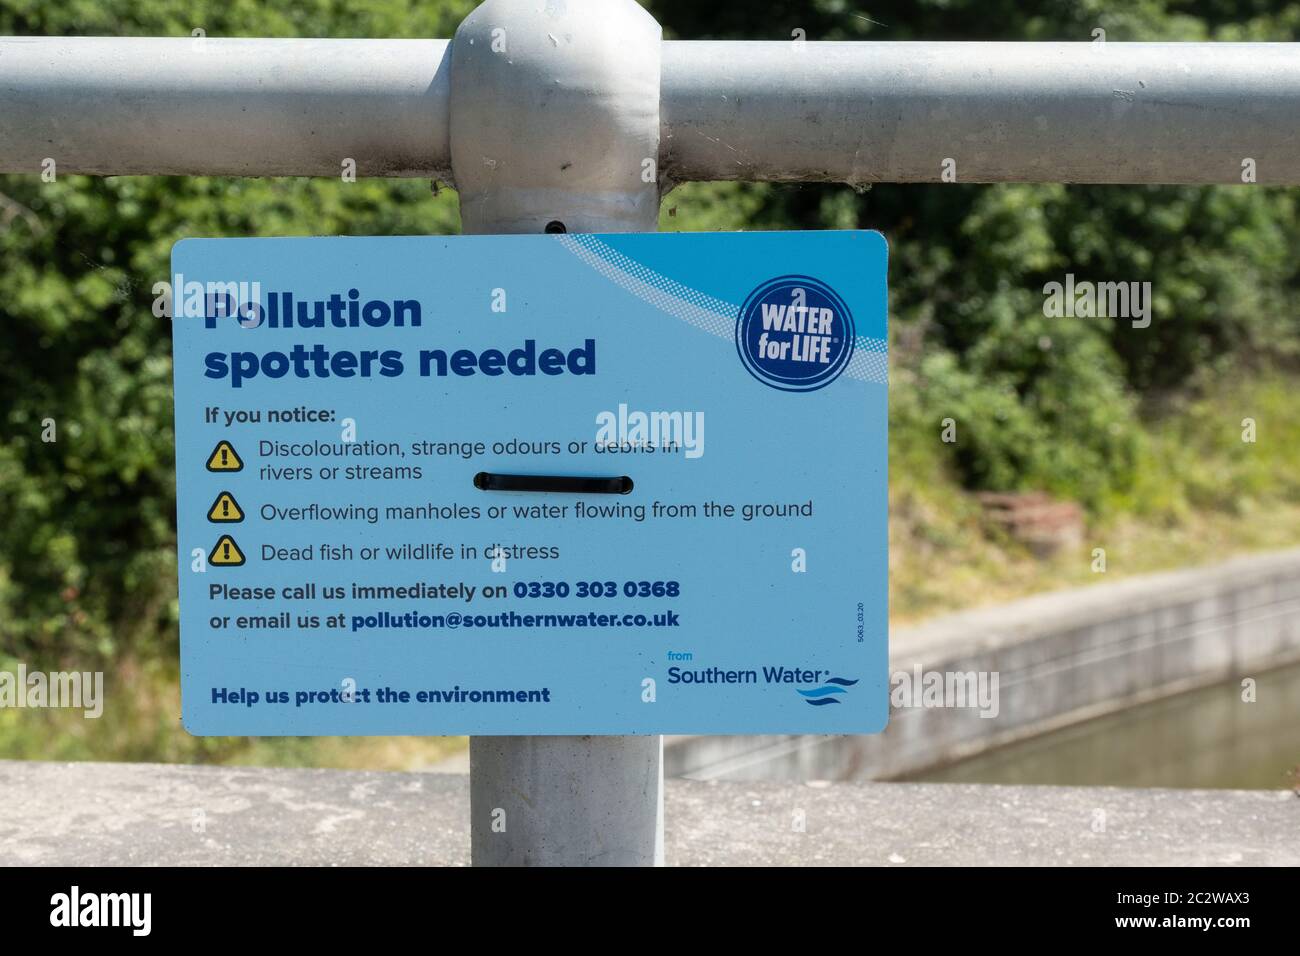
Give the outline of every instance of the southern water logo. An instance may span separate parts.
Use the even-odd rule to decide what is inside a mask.
[[[805,698],[806,703],[815,706],[820,706],[839,703],[838,695],[847,693],[847,688],[854,686],[859,680],[839,677],[831,677],[821,686],[806,690],[797,690],[797,692]]]

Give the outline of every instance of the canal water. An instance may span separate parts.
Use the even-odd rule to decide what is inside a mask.
[[[1146,787],[1280,789],[1300,786],[1300,664],[1255,675],[1255,703],[1244,702],[1241,680],[1234,680],[1131,709],[1008,746],[909,778],[920,781]]]

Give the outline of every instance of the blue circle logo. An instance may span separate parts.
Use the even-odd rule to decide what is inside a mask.
[[[736,346],[742,362],[750,373],[761,382],[780,390],[800,392],[816,390],[835,380],[845,369],[853,352],[856,334],[851,312],[839,295],[823,282],[806,276],[785,276],[765,282],[748,296],[738,315],[736,329]]]

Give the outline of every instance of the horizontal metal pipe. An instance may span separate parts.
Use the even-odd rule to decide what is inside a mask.
[[[661,164],[675,181],[726,179],[867,182],[941,182],[946,160],[954,160],[957,182],[1157,183],[1242,183],[1243,161],[1252,158],[1260,183],[1300,184],[1300,45],[1285,43],[1032,43],[878,42],[833,43],[665,42],[662,59]]]
[[[669,41],[663,44],[660,169],[670,181],[733,179],[790,181],[901,182],[941,181],[947,168],[958,182],[1240,183],[1245,160],[1252,160],[1259,183],[1300,184],[1300,49],[1293,44],[969,43],[891,42],[836,43]],[[446,40],[0,38],[0,172],[38,172],[50,157],[60,171],[98,174],[339,175],[345,159],[355,159],[358,176],[449,177],[449,54]]]
[[[266,176],[341,176],[347,159],[354,159],[358,176],[440,177],[449,165],[447,40],[346,40],[186,38],[52,38],[0,37],[0,172],[41,172],[44,159],[53,159],[59,173]]]

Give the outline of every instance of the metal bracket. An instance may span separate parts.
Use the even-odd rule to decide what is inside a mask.
[[[464,20],[452,40],[450,134],[452,170],[466,233],[636,232],[656,229],[660,194],[658,180],[661,29],[653,17],[632,0],[487,0]]]

